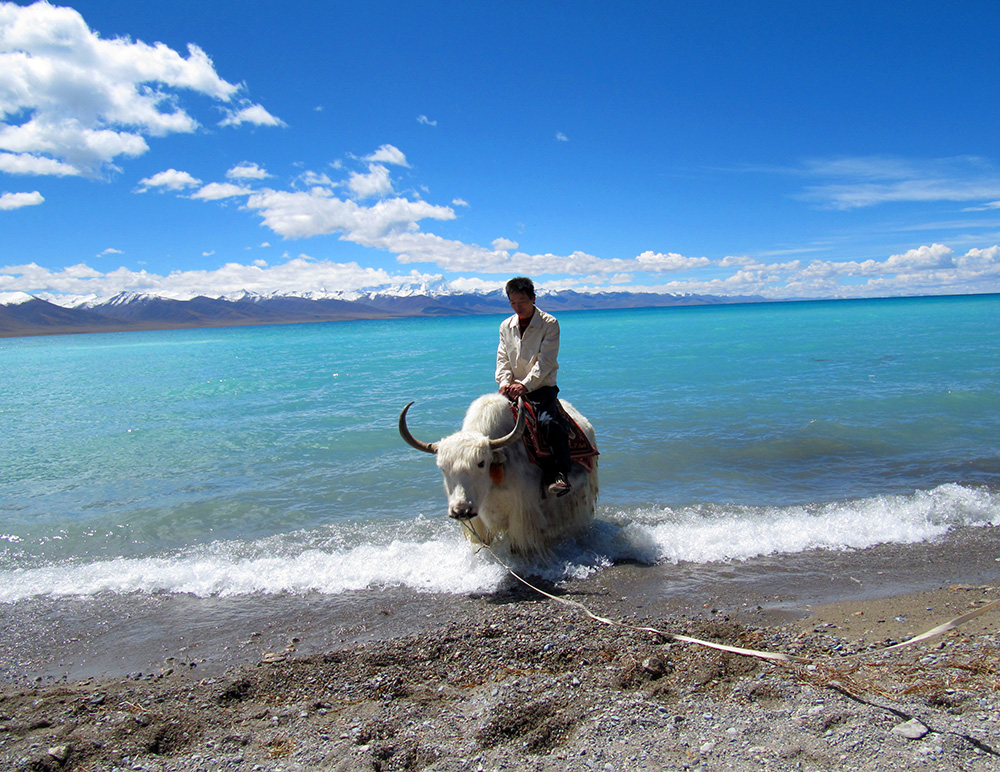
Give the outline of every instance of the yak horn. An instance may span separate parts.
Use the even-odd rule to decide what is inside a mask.
[[[492,450],[498,450],[511,445],[519,439],[525,430],[526,422],[526,411],[524,407],[523,399],[518,398],[518,413],[515,427],[509,434],[504,437],[489,440],[489,445]]]
[[[402,438],[405,442],[418,450],[433,454],[437,454],[437,443],[426,443],[414,438],[408,429],[406,422],[406,416],[407,412],[414,402],[412,401],[404,407],[399,416],[398,425],[399,432]]]

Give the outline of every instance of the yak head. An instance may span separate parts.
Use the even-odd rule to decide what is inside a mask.
[[[503,449],[519,440],[524,431],[526,418],[523,403],[519,403],[518,416],[514,429],[508,434],[499,438],[493,438],[481,433],[469,431],[460,431],[433,443],[428,443],[415,439],[407,428],[406,415],[413,402],[409,402],[403,409],[399,417],[399,431],[403,439],[414,448],[435,455],[437,464],[442,472],[448,500],[448,512],[450,517],[462,520],[477,517],[481,506],[497,478],[497,466],[503,464],[504,456]]]

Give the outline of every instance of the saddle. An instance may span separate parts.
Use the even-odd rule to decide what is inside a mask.
[[[599,455],[597,448],[591,443],[587,436],[574,419],[565,410],[559,401],[555,400],[559,415],[554,418],[562,422],[567,431],[571,461],[578,463],[585,468],[588,473],[592,473],[595,458]],[[540,435],[537,424],[537,419],[533,406],[525,399],[523,403],[526,416],[526,424],[522,439],[525,445],[529,459],[534,465],[542,465],[542,461],[552,456],[551,448]],[[509,406],[516,420],[518,407],[515,401]]]

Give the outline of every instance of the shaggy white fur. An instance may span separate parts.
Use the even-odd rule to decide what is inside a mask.
[[[523,554],[545,556],[556,542],[586,531],[592,520],[598,495],[597,459],[590,474],[580,465],[574,463],[570,478],[572,491],[561,498],[543,494],[540,468],[530,463],[524,444],[519,440],[501,451],[490,451],[489,440],[505,436],[514,429],[515,421],[506,398],[499,394],[487,394],[475,400],[468,409],[461,430],[437,442],[437,464],[443,473],[449,513],[452,517],[467,519],[481,541],[487,544],[506,534],[512,550]],[[561,400],[563,406],[596,447],[594,428],[570,403]],[[490,465],[503,464],[502,481],[498,484],[491,479]]]

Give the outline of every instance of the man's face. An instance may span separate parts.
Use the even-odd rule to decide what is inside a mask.
[[[525,293],[517,292],[512,292],[509,296],[509,302],[512,309],[517,315],[520,320],[529,320],[533,314],[535,307],[534,299]]]

